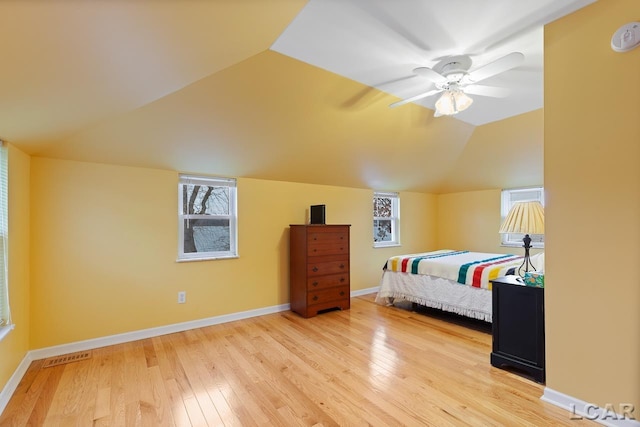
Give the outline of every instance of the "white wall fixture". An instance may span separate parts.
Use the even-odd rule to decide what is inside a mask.
[[[614,51],[619,52],[626,52],[640,45],[640,22],[633,22],[622,26],[615,32],[611,40],[611,46]]]

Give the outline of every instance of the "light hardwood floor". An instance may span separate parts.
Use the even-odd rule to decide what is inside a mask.
[[[592,422],[571,420],[568,412],[541,401],[543,386],[513,373],[490,366],[491,336],[487,332],[407,310],[374,304],[373,295],[353,298],[351,310],[330,312],[308,319],[286,312],[197,329],[93,350],[91,359],[43,369],[43,361],[33,362],[0,418],[0,426],[199,426],[214,425],[351,426],[362,425],[385,426],[503,426],[598,425]]]

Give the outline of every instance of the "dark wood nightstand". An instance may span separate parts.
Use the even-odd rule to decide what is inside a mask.
[[[505,276],[492,280],[492,322],[493,350],[491,354],[491,366],[498,367],[511,366],[527,373],[536,381],[540,383],[545,383],[545,335],[544,312],[544,288],[526,286],[519,280],[519,276]]]

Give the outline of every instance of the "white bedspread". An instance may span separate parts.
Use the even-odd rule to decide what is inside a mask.
[[[492,299],[491,291],[483,288],[474,288],[459,284],[453,281],[438,277],[390,271],[385,270],[381,278],[380,289],[376,298],[376,303],[391,305],[394,301],[403,300],[413,302],[425,306],[451,312],[473,318],[492,322]]]

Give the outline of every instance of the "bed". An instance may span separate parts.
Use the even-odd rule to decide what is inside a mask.
[[[522,264],[523,257],[509,254],[499,254],[449,250],[445,249],[431,252],[395,256],[388,259],[384,266],[376,301],[380,304],[391,305],[407,301],[424,306],[451,312],[468,317],[488,322],[492,322],[491,280],[507,274],[510,269],[517,268]],[[542,269],[543,253],[531,256],[532,263],[538,271]]]

